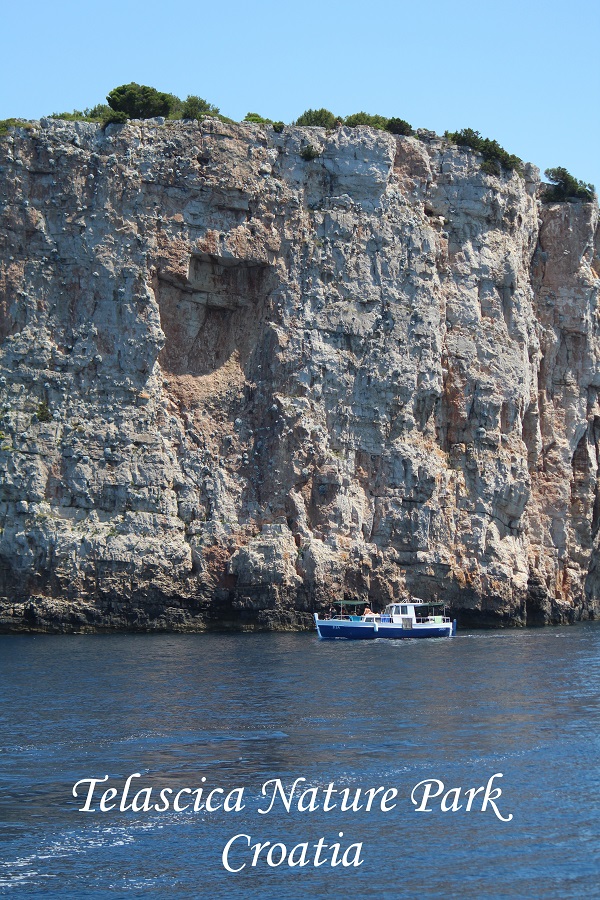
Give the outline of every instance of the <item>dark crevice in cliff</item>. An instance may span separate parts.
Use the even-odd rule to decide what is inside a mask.
[[[536,403],[531,403],[527,408],[523,416],[522,425],[522,438],[527,450],[527,466],[530,473],[537,468],[540,452],[539,411]]]
[[[272,268],[265,264],[252,260],[225,258],[203,253],[190,258],[188,277],[179,279],[169,274],[159,274],[155,282],[155,291],[158,301],[162,328],[166,336],[166,342],[159,359],[162,368],[170,374],[201,376],[210,374],[221,367],[237,352],[243,360],[251,351],[264,308],[265,300],[278,283]]]

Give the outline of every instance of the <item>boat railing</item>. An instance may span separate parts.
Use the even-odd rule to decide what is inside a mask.
[[[324,618],[319,617],[320,621],[372,621],[374,620],[382,624],[388,624],[393,623],[393,615],[373,613],[367,615],[366,620],[363,615],[345,614],[337,614]],[[415,624],[450,624],[452,620],[448,617],[444,616],[416,616],[414,620]]]
[[[394,616],[387,614],[380,614],[374,613],[367,616],[351,614],[336,614],[322,619],[319,617],[321,621],[353,621],[357,622],[364,621],[376,621],[380,624],[393,624],[394,620]],[[417,624],[450,624],[452,620],[448,617],[444,616],[416,616],[413,621]]]
[[[319,621],[357,621],[355,622],[364,621],[370,621],[374,620],[379,621],[379,620],[384,621],[385,617],[375,613],[367,615],[366,620],[363,615],[345,614],[336,614],[323,619],[319,616]],[[391,621],[391,620],[388,616],[388,620]]]

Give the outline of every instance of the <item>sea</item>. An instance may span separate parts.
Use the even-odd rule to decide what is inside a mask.
[[[12,897],[99,898],[211,898],[277,900],[308,898],[600,898],[600,622],[569,627],[460,632],[452,639],[320,643],[315,634],[83,635],[0,635],[0,894]]]

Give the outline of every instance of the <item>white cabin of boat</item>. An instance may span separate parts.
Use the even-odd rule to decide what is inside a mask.
[[[450,617],[433,613],[429,611],[442,604],[416,600],[388,604],[381,615],[377,617],[380,623],[400,624],[404,628],[411,628],[415,625],[436,624],[447,624],[451,622]]]

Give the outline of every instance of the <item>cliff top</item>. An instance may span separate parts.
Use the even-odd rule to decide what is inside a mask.
[[[544,202],[598,202],[592,186],[576,180],[563,168],[547,170],[546,175],[555,183],[553,187],[542,181],[538,167],[508,154],[494,141],[488,141],[469,129],[441,136],[427,129],[419,129],[409,134],[394,134],[380,127],[361,123],[348,125],[340,122],[333,128],[310,125],[247,121],[237,123],[222,117],[206,115],[201,119],[171,119],[161,116],[139,119],[130,118],[126,122],[104,124],[84,118],[43,117],[38,120],[11,119],[0,122],[0,140],[20,135],[36,139],[46,137],[51,140],[75,145],[81,140],[108,147],[119,137],[119,144],[154,134],[168,140],[171,136],[185,136],[209,134],[268,143],[279,148],[297,145],[297,151],[305,163],[317,164],[341,146],[355,141],[358,146],[364,142],[362,136],[369,133],[373,147],[379,145],[382,151],[403,142],[418,143],[433,151],[458,150],[478,161],[482,172],[492,178],[509,179],[515,176],[537,184],[536,194]],[[337,133],[344,138],[342,142],[334,140]]]

